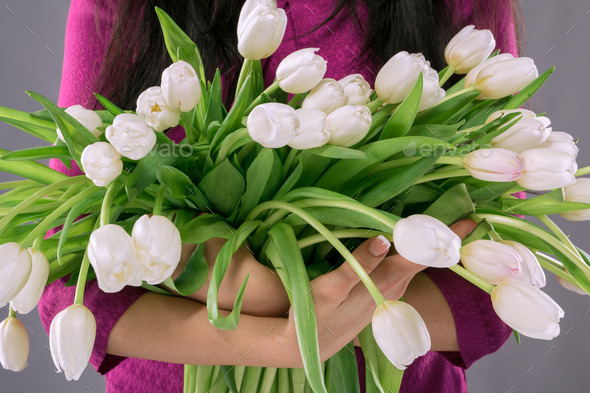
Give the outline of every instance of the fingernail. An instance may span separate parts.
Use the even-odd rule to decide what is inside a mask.
[[[391,243],[382,235],[380,235],[374,239],[368,246],[368,250],[371,255],[376,257],[380,256],[389,250]]]

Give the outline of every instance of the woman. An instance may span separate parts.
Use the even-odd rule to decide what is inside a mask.
[[[96,316],[97,336],[91,362],[99,372],[106,373],[107,391],[182,391],[182,363],[205,364],[240,364],[260,366],[296,367],[301,365],[291,319],[281,318],[289,308],[277,277],[258,263],[243,249],[234,259],[220,291],[220,307],[230,309],[239,284],[247,272],[251,273],[239,328],[229,332],[212,328],[207,319],[203,293],[196,292],[190,299],[160,296],[131,286],[116,294],[103,294],[93,280],[87,285],[85,303]],[[208,73],[220,65],[224,75],[226,103],[231,101],[231,81],[238,61],[235,32],[241,2],[229,1],[194,2],[176,1],[74,0],[71,5],[66,36],[64,68],[59,104],[64,107],[80,103],[91,108],[95,103],[90,92],[99,91],[125,109],[132,109],[140,92],[158,82],[161,71],[169,64],[153,8],[155,4],[166,10],[199,45]],[[448,39],[464,25],[475,22],[479,28],[492,28],[502,51],[516,53],[511,3],[506,0],[495,2],[465,1],[456,2],[399,0],[366,2],[356,1],[277,2],[288,12],[289,21],[284,41],[278,51],[263,63],[266,83],[270,84],[279,61],[292,51],[305,47],[320,47],[319,54],[328,60],[328,77],[339,78],[358,71],[371,83],[380,66],[397,51],[423,52],[437,70],[442,68],[442,52]],[[402,295],[424,318],[432,339],[432,351],[408,368],[401,387],[404,392],[466,392],[464,369],[481,357],[499,349],[511,332],[494,314],[489,296],[448,270],[423,269],[396,255],[386,256],[389,244],[378,238],[363,243],[355,252],[387,298],[396,299]],[[322,357],[326,358],[344,346],[367,324],[374,309],[369,296],[348,267],[344,266],[315,280],[312,286],[318,321]],[[39,308],[46,329],[56,313],[71,304],[74,290],[59,281],[47,288]],[[452,227],[462,238],[470,231],[473,223],[465,220]],[[212,241],[205,247],[211,264],[221,243]],[[183,129],[174,129],[167,134],[177,141],[183,138]],[[53,166],[70,174],[79,173],[76,167],[70,173],[56,161]],[[185,260],[191,249],[186,245]],[[261,304],[273,295],[274,300]]]

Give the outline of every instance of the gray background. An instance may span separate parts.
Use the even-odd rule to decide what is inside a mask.
[[[555,130],[567,131],[582,139],[579,144],[583,153],[578,160],[580,167],[590,165],[590,141],[587,130],[587,116],[589,112],[590,62],[590,2],[579,0],[525,0],[523,6],[527,43],[526,54],[534,59],[541,73],[552,65],[557,65],[557,70],[533,101],[533,109],[538,112],[547,111]],[[590,340],[586,338],[590,331],[590,298],[567,292],[550,277],[546,292],[557,300],[567,313],[561,324],[562,334],[551,342],[524,338],[519,346],[512,338],[499,352],[482,359],[467,371],[468,384],[471,392],[491,393],[544,392],[588,392],[590,384],[590,374],[587,370],[587,360],[590,353]],[[60,82],[63,51],[63,41],[69,3],[65,0],[11,0],[0,2],[0,105],[27,111],[39,110],[41,106],[24,94],[25,89],[36,91],[56,101]],[[104,380],[89,366],[78,382],[66,382],[63,374],[56,374],[47,346],[48,340],[37,313],[33,312],[20,318],[30,330],[31,350],[28,368],[18,374],[0,369],[0,391],[23,392],[43,391],[60,392],[104,392]],[[12,150],[37,145],[40,141],[4,124],[0,124],[1,148]],[[574,242],[588,249],[588,224],[579,224],[558,220]],[[0,182],[10,178],[2,173]],[[8,311],[3,309],[0,318],[4,318]]]

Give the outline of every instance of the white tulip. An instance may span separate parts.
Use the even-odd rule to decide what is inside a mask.
[[[503,321],[509,326],[524,335],[533,338],[549,340],[559,335],[559,320],[563,317],[564,313],[560,306],[550,297],[539,289],[525,282],[516,280],[510,280],[495,287],[492,291],[491,297],[494,310]]]
[[[101,132],[98,128],[104,125],[99,115],[95,112],[91,110],[86,109],[80,105],[73,105],[64,111],[80,123],[97,138],[100,136]],[[65,142],[65,140],[61,131],[58,127],[56,130],[59,139]]]
[[[450,40],[445,49],[444,54],[446,63],[456,68],[456,74],[465,74],[488,58],[494,50],[496,42],[490,30],[483,30],[475,29],[475,25],[469,25],[465,27]]]
[[[517,277],[522,274],[521,266],[522,258],[510,247],[499,242],[481,239],[469,243],[461,248],[461,261],[466,269],[490,283],[495,285],[500,283]]]
[[[117,151],[121,155],[133,160],[138,160],[144,157],[151,151],[155,144],[157,139],[155,133],[141,117],[131,113],[124,113],[116,116],[113,121],[113,124],[106,128],[105,135],[107,139]]]
[[[239,16],[237,32],[238,38],[238,51],[245,59],[254,60],[259,60],[271,56],[278,48],[281,43],[286,30],[287,18],[284,10],[276,7],[276,1],[265,0],[247,0],[242,9]]]
[[[30,254],[16,242],[11,242],[0,245],[0,276],[0,308],[4,307],[11,300],[22,290],[30,276],[32,268],[32,263]]]
[[[49,335],[50,341],[50,351],[58,373],[64,371],[67,381],[78,380],[88,363],[91,355],[95,340],[96,334],[96,322],[94,317],[90,310],[83,305],[75,304],[70,306],[58,313],[51,323]]]
[[[106,142],[96,142],[86,147],[83,151],[81,157],[81,163],[84,171],[87,177],[92,180],[94,184],[101,187],[106,186],[121,174],[123,169],[123,165],[120,155],[113,146]]]
[[[338,81],[342,87],[348,99],[347,105],[366,105],[369,101],[372,91],[371,87],[361,74],[352,74],[343,78]]]
[[[439,82],[438,73],[434,70],[429,67],[426,71],[423,72],[424,76],[423,83],[423,89],[421,99],[418,107],[418,111],[422,111],[430,108],[436,105],[443,100],[446,94],[445,90],[439,86]]]
[[[301,106],[307,109],[316,109],[321,110],[328,114],[341,107],[347,104],[348,99],[341,85],[334,79],[327,78],[320,81],[310,92],[304,100]]]
[[[496,148],[490,149],[482,149],[476,150],[466,155],[463,162],[465,167],[473,177],[481,180],[497,182],[510,182],[519,178],[523,173],[525,166],[524,160],[519,154],[509,150]]]
[[[361,141],[368,133],[370,129],[372,121],[372,117],[370,109],[364,105],[346,105],[335,110],[326,117],[325,124],[330,135],[329,144],[338,146],[349,147]]]
[[[487,124],[493,121],[502,117],[513,113],[517,113],[520,115],[515,118],[528,119],[536,118],[538,116],[533,111],[525,109],[519,108],[520,109],[500,110],[494,112],[486,119],[485,124]]]
[[[569,133],[558,131],[552,131],[547,139],[541,144],[536,147],[539,148],[546,148],[561,151],[576,158],[579,150],[575,142],[573,137]]]
[[[538,288],[543,288],[546,284],[546,276],[536,257],[532,251],[527,247],[518,242],[506,240],[502,240],[501,243],[509,247],[520,256],[521,260],[520,266],[521,268],[522,274],[514,278],[515,279],[526,282]]]
[[[162,282],[172,274],[180,261],[182,245],[180,233],[172,221],[163,216],[157,215],[150,217],[147,215],[143,215],[135,222],[132,232],[132,237],[141,271],[142,280],[154,285]]]
[[[137,259],[135,247],[132,239],[122,227],[114,224],[108,224],[97,229],[91,234],[87,250],[89,260],[96,274],[99,287],[105,292],[110,293],[120,291],[125,285],[137,286],[141,285],[141,270]]]
[[[564,288],[570,291],[580,295],[588,295],[588,293],[579,287],[569,282],[558,276],[555,276],[560,285]]]
[[[578,178],[574,184],[564,187],[564,193],[565,201],[571,202],[590,203],[590,178]],[[564,218],[571,221],[583,221],[590,220],[590,209],[582,209],[584,210],[570,211],[559,214]]]
[[[405,50],[394,55],[381,69],[378,73],[375,80],[375,90],[379,98],[385,102],[395,104],[403,101],[409,93],[415,84],[420,72],[425,72],[430,68],[430,64],[421,53],[409,54]]]
[[[461,239],[447,226],[440,221],[428,215],[416,214],[400,220],[395,224],[393,234],[393,240],[396,251],[403,257],[417,264],[433,267],[449,267],[458,263],[460,259],[460,255]]]
[[[285,146],[292,141],[296,134],[299,127],[299,121],[295,109],[287,105],[278,103],[267,103],[256,106],[248,116],[247,121],[247,126],[248,132],[251,138],[263,146],[269,148],[279,148]]]
[[[31,248],[28,248],[27,252],[31,255],[32,267],[30,276],[22,290],[18,294],[16,297],[11,300],[11,307],[17,312],[21,314],[27,314],[35,308],[41,297],[49,275],[49,263],[45,255],[39,250]]]
[[[22,371],[28,364],[29,346],[29,339],[26,326],[14,316],[10,316],[0,323],[0,363],[4,369],[16,372]]]
[[[481,93],[476,99],[498,99],[516,93],[531,82],[538,77],[538,71],[532,59],[527,57],[522,57],[514,58],[511,54],[505,53],[486,60],[468,72],[465,78],[464,87],[468,87],[474,84]]]
[[[276,78],[279,82],[280,88],[286,92],[294,94],[303,93],[313,89],[322,79],[326,71],[326,62],[321,56],[314,54],[320,48],[306,48],[294,52],[285,57],[278,66],[276,72]]]
[[[308,109],[302,108],[297,110],[296,111],[300,124],[295,136],[288,145],[293,149],[302,150],[319,147],[325,145],[330,140],[330,133],[327,131],[325,123],[326,115],[323,111],[315,109]]]
[[[171,108],[180,110],[182,112],[187,112],[196,107],[200,100],[201,96],[201,88],[197,74],[192,65],[182,60],[178,60],[164,70],[162,74],[161,83],[162,94],[167,105]]]
[[[162,88],[159,86],[155,86],[147,89],[141,93],[137,100],[136,113],[146,121],[151,127],[157,131],[163,131],[169,128],[174,127],[179,124],[181,113],[179,109],[169,107],[166,102],[163,95]]]
[[[521,176],[516,182],[523,187],[532,190],[548,190],[565,187],[574,184],[576,181],[575,174],[577,170],[576,156],[564,152],[559,150],[547,148],[535,148],[521,152],[521,156],[525,162],[525,168]]]
[[[519,120],[512,126],[499,135],[492,139],[491,144],[496,148],[504,148],[519,153],[532,148],[536,147],[545,141],[549,136],[551,132],[551,128],[544,125],[547,123],[540,118],[524,118]]]
[[[373,315],[372,322],[372,329],[375,340],[383,353],[396,368],[403,370],[417,358],[426,354],[431,349],[431,342],[429,333],[423,320],[420,315],[413,307],[406,303],[399,301],[388,300],[377,307]]]

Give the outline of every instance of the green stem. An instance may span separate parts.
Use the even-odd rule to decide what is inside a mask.
[[[341,230],[333,230],[332,233],[334,236],[340,239],[353,238],[370,238],[381,235],[386,237],[390,242],[393,241],[392,237],[392,233],[388,233],[379,231],[372,230],[358,229],[343,229]],[[318,234],[309,236],[298,241],[298,245],[300,249],[302,249],[321,242],[327,241],[321,234]]]
[[[289,100],[287,105],[288,105],[296,109],[299,104],[299,102],[303,94],[299,93],[301,94],[296,94]]]
[[[467,280],[488,293],[491,294],[495,286],[489,283],[457,264],[448,268]]]
[[[70,187],[64,192],[63,193],[59,199],[62,200],[66,200],[77,193],[84,185],[83,183],[80,183],[73,185]]]
[[[195,143],[195,136],[197,133],[195,130],[194,125],[192,121],[194,115],[192,112],[194,109],[186,113],[181,113],[180,125],[185,129],[186,142],[191,145]]]
[[[10,181],[6,182],[0,182],[0,190],[2,190],[20,187],[22,187],[41,186],[42,184],[32,180],[27,179],[27,180]]]
[[[385,103],[380,99],[378,97],[377,99],[367,104],[367,106],[373,114]]]
[[[71,208],[84,199],[97,192],[98,187],[92,185],[67,201],[57,208],[40,222],[27,236],[21,243],[23,247],[27,247],[39,236],[49,230],[55,221]]]
[[[488,233],[490,237],[493,241],[499,242],[503,240],[501,237],[495,230],[491,229]]]
[[[291,167],[296,158],[299,155],[300,151],[295,149],[291,149],[288,154],[283,165],[282,178],[285,179],[290,172],[291,174]]]
[[[470,217],[479,222],[481,219],[485,219],[492,223],[497,223],[528,231],[532,235],[549,244],[560,252],[584,272],[587,277],[590,277],[590,269],[583,260],[565,245],[553,236],[543,230],[518,219],[506,216],[500,216],[492,214],[488,214],[478,213]]]
[[[457,96],[474,91],[477,91],[477,89],[475,85],[473,85],[468,87],[451,94],[447,96],[440,102],[436,105],[439,105]]]
[[[437,164],[455,165],[459,166],[464,167],[464,161],[463,157],[458,157],[442,156],[437,160]]]
[[[556,235],[558,239],[577,255],[581,260],[581,256],[575,245],[571,241],[567,235],[562,231],[560,227],[553,222],[547,215],[543,215],[536,216],[542,224],[543,223],[552,233]]]
[[[439,86],[443,86],[446,81],[455,73],[456,69],[454,66],[450,65],[448,65],[443,71],[443,73],[439,80]]]
[[[154,203],[152,215],[160,215],[162,211],[162,208],[164,199],[164,195],[166,190],[164,185],[160,185],[160,186],[156,194],[155,200]]]
[[[421,157],[409,157],[405,158],[400,158],[385,162],[376,166],[371,173],[371,174],[383,171],[390,169],[406,166],[414,163],[423,158]]]
[[[577,286],[578,285],[573,277],[569,274],[567,272],[563,266],[560,262],[546,255],[539,252],[536,252],[535,254],[541,266],[545,269],[557,276]]]
[[[83,305],[83,300],[86,280],[89,268],[89,260],[87,251],[85,251],[83,259],[80,268],[79,276],[77,280],[75,296],[74,300],[74,304]]]
[[[110,224],[110,217],[111,207],[114,199],[117,193],[122,185],[113,181],[109,186],[103,199],[101,207],[100,218],[100,227]]]
[[[264,210],[275,209],[285,210],[300,217],[317,231],[342,255],[352,268],[369,291],[375,302],[379,307],[385,300],[385,299],[373,282],[367,273],[348,249],[319,221],[302,209],[285,202],[275,201],[268,201],[259,205],[252,211],[250,215],[255,217]]]
[[[24,200],[16,206],[0,220],[0,237],[11,221],[11,220],[24,210],[53,191],[81,182],[89,182],[90,180],[84,175],[80,175],[55,182],[41,189]]]
[[[12,307],[10,305],[9,308],[9,314],[8,318],[16,318],[16,313]]]
[[[577,177],[586,175],[590,174],[590,166],[588,166],[578,169],[575,175]]]
[[[230,148],[231,148],[234,143],[243,137],[249,134],[247,128],[240,128],[232,133],[230,137],[226,138],[222,144],[218,153],[216,160],[217,165],[221,163],[226,158]]]
[[[45,235],[43,234],[42,234],[35,239],[32,245],[32,248],[37,250],[41,250]]]
[[[252,60],[244,59],[239,75],[235,93],[235,99],[238,99],[237,98],[246,78],[249,74],[252,68]]]
[[[433,173],[424,175],[418,180],[414,184],[414,185],[423,183],[435,180],[450,178],[455,177],[459,177],[470,176],[469,172],[465,169],[456,169],[458,170],[453,170]]]
[[[279,82],[280,81],[276,80],[267,88],[249,105],[244,114],[246,116],[258,105],[262,103],[264,94],[269,96],[279,89]]]

